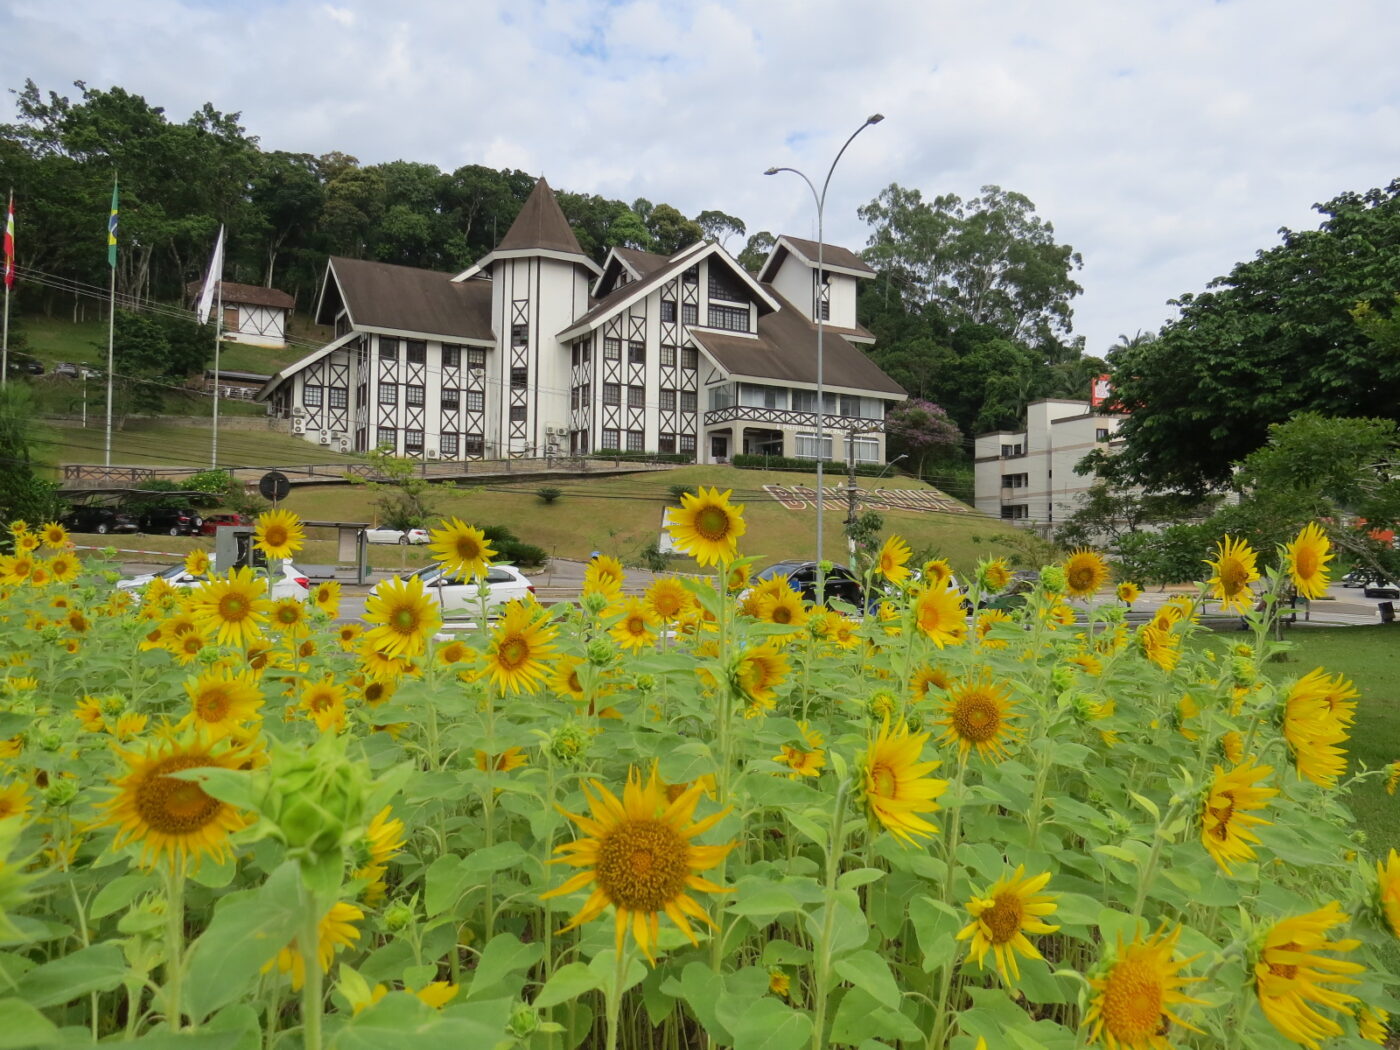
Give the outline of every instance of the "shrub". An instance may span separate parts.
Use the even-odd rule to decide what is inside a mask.
[[[551,504],[558,500],[563,493],[561,488],[550,486],[545,486],[536,490],[537,497],[545,504]]]

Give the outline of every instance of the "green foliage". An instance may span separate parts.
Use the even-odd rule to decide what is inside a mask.
[[[858,559],[868,563],[880,546],[880,534],[884,527],[884,518],[875,510],[866,510],[858,515],[854,521],[847,522],[843,528],[844,535],[855,542]]]
[[[666,571],[670,566],[670,556],[661,550],[659,544],[656,540],[652,540],[640,550],[640,562],[643,567],[653,572],[659,572]]]
[[[1110,356],[1116,398],[1131,412],[1117,431],[1126,444],[1118,466],[1126,475],[1155,489],[1197,489],[1229,482],[1231,466],[1265,444],[1269,426],[1304,410],[1328,416],[1400,419],[1394,391],[1400,387],[1400,356],[1382,351],[1390,326],[1376,311],[1391,304],[1400,285],[1400,179],[1381,189],[1344,194],[1316,208],[1324,218],[1318,230],[1282,230],[1282,243],[1237,266],[1200,293],[1179,298],[1180,317],[1164,326],[1157,340],[1113,351]]]
[[[379,448],[367,455],[378,477],[375,481],[363,481],[374,495],[373,503],[379,524],[383,527],[402,530],[425,527],[433,512],[433,485],[421,474],[419,461],[396,457],[390,450]],[[357,476],[350,475],[351,483],[361,483]]]
[[[517,566],[521,568],[541,568],[548,562],[548,553],[540,547],[519,540],[511,530],[503,526],[489,525],[482,528],[483,534],[497,554],[496,561]]]
[[[796,470],[809,473],[815,470],[816,460],[794,457],[740,454],[731,457],[730,463],[733,467],[748,469],[781,470]],[[867,463],[856,463],[856,472],[858,476],[876,477],[886,473],[886,465]],[[836,474],[845,475],[849,469],[847,464],[834,461],[825,461],[824,471],[829,475]]]
[[[1121,486],[1110,480],[1099,478],[1079,497],[1075,510],[1055,530],[1056,541],[1065,548],[1092,547],[1110,547],[1126,536],[1167,524],[1207,517],[1218,499],[1198,498],[1178,493],[1152,494]]]
[[[546,504],[552,504],[558,500],[563,494],[563,490],[557,487],[551,486],[545,486],[536,490],[536,494],[540,501]]]
[[[61,508],[53,483],[36,476],[32,468],[31,445],[34,424],[32,396],[27,387],[19,384],[9,384],[0,389],[0,521],[25,520],[33,526],[56,517]],[[9,532],[3,532],[3,542],[9,546]]]
[[[1120,537],[1115,548],[1115,569],[1117,577],[1144,585],[1164,585],[1189,581],[1199,578],[1202,572],[1202,553],[1218,534],[1213,531],[1213,526],[1202,523],[1175,523],[1155,532],[1133,532]]]

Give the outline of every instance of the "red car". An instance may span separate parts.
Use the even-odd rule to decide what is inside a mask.
[[[222,513],[204,517],[198,535],[207,536],[214,536],[218,527],[222,526],[245,525],[254,525],[253,519],[247,516],[231,513]]]

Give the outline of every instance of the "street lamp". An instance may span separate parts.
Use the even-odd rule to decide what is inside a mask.
[[[812,193],[817,207],[818,263],[813,299],[815,317],[817,325],[817,420],[816,545],[819,581],[818,588],[821,593],[821,563],[824,559],[823,548],[824,522],[825,405],[824,400],[824,321],[820,298],[821,281],[824,274],[824,206],[827,192],[835,167],[850,144],[865,128],[884,120],[883,114],[876,113],[867,118],[849,137],[833,159],[819,194],[811,179],[799,170],[791,167],[771,167],[763,174],[772,175],[781,172],[790,172],[800,177],[808,186]]]

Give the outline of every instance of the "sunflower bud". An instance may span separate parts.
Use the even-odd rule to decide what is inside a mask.
[[[1052,595],[1063,593],[1068,584],[1066,573],[1062,566],[1055,565],[1042,567],[1039,581],[1041,589],[1044,593]]]
[[[584,612],[588,614],[590,618],[595,618],[601,615],[609,604],[607,596],[596,591],[584,594],[580,599],[580,605]]]
[[[566,764],[574,764],[580,762],[587,752],[590,740],[588,734],[579,726],[571,722],[554,729],[549,744],[549,752],[556,760]]]
[[[363,816],[366,779],[363,769],[346,757],[344,741],[327,733],[310,749],[304,752],[280,748],[274,751],[268,770],[269,789],[262,812],[277,828],[279,837],[289,846],[313,856],[329,854],[347,844],[358,831]]]
[[[416,918],[415,909],[410,905],[402,901],[396,901],[388,906],[383,913],[384,926],[391,932],[400,932],[413,924]]]
[[[78,782],[74,779],[68,778],[61,778],[54,782],[45,790],[43,795],[45,804],[52,808],[65,808],[73,803],[79,792]]]
[[[1105,605],[1095,610],[1095,614],[1104,621],[1110,623],[1120,623],[1125,621],[1127,612],[1125,607],[1118,605]]]
[[[646,693],[651,692],[655,687],[655,677],[649,674],[638,674],[635,679],[636,688],[641,692]]]
[[[1237,686],[1250,686],[1256,681],[1257,669],[1251,657],[1236,656],[1231,658],[1230,667],[1231,678]]]
[[[45,751],[54,752],[60,749],[63,745],[64,741],[62,735],[52,731],[45,731],[37,735],[36,742],[39,748]]]
[[[512,1035],[520,1039],[526,1038],[536,1031],[539,1026],[539,1017],[537,1011],[531,1006],[525,1003],[517,1003],[513,1008],[507,1026]]]
[[[1074,671],[1070,666],[1063,664],[1057,664],[1052,671],[1052,683],[1056,692],[1062,692],[1072,686],[1074,682]]]
[[[611,643],[604,639],[598,638],[589,642],[586,651],[588,661],[595,667],[607,667],[613,662],[615,655],[614,649]]]

